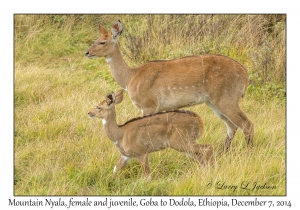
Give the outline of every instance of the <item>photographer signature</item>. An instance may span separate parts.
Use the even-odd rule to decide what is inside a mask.
[[[215,183],[211,182],[208,182],[206,185],[207,188],[212,188],[222,190],[233,190],[234,192],[238,189],[247,190],[247,191],[264,190],[272,190],[277,188],[276,185],[271,185],[265,182],[264,183],[254,182],[244,181],[239,184],[229,184],[225,182],[227,181],[216,181]]]

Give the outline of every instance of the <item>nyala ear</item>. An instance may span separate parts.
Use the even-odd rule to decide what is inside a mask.
[[[106,97],[106,102],[109,107],[113,106],[112,105],[112,103],[113,105],[116,99],[115,95],[112,91],[111,93],[108,93]]]
[[[118,104],[122,102],[123,98],[123,90],[122,89],[118,91],[115,95],[116,99],[115,104]]]
[[[119,20],[115,22],[114,22],[111,29],[114,40],[118,40],[117,39],[122,32],[122,25],[120,20]]]
[[[101,34],[108,34],[108,32],[99,22],[98,26]]]

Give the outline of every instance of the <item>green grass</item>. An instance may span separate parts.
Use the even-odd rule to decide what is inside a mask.
[[[100,69],[92,72],[87,70],[43,69],[34,66],[22,67],[18,65],[15,69],[16,82],[15,87],[15,195],[249,195],[285,195],[285,105],[278,99],[271,100],[266,103],[258,102],[249,96],[241,101],[241,105],[255,125],[254,147],[250,149],[246,148],[243,134],[239,130],[232,144],[229,153],[225,155],[220,155],[226,135],[225,125],[204,105],[200,105],[190,108],[201,116],[205,122],[205,132],[198,143],[211,143],[217,154],[217,163],[215,169],[202,169],[193,161],[182,154],[170,149],[151,154],[150,159],[152,174],[152,182],[144,181],[141,177],[140,167],[136,160],[132,160],[126,168],[114,177],[112,171],[119,157],[119,152],[106,136],[102,128],[101,120],[88,118],[87,112],[104,99],[105,93],[112,90],[117,90],[99,76],[95,76]],[[235,191],[216,189],[209,189],[205,186],[210,182],[215,185],[222,180],[229,185],[239,185],[243,182],[258,182],[262,184],[276,185],[276,190],[260,190],[248,191],[240,189]],[[133,105],[126,94],[123,102],[117,106],[117,119],[120,124],[141,114]]]
[[[280,21],[274,24],[272,34],[261,26],[268,24],[267,19],[278,20],[277,16],[238,16],[223,15],[215,16],[191,15],[178,17],[153,15],[142,16],[130,15],[115,16],[111,15],[94,16],[76,15],[71,16],[65,15],[15,15],[15,55],[14,124],[14,191],[15,195],[286,195],[286,144],[285,79],[274,74],[285,75],[285,69],[281,68],[285,61],[285,55],[276,51],[268,52],[265,48],[275,48],[276,45],[286,45],[280,41]],[[170,149],[150,154],[150,163],[152,175],[152,181],[144,180],[137,160],[132,160],[120,173],[113,175],[112,170],[119,158],[119,152],[106,136],[102,128],[101,120],[88,118],[87,112],[104,99],[107,92],[120,90],[119,86],[114,82],[104,59],[89,60],[84,57],[84,52],[98,36],[96,25],[100,19],[108,26],[116,19],[121,19],[124,24],[124,35],[120,40],[121,51],[127,62],[132,66],[157,58],[164,59],[196,53],[218,53],[228,55],[240,61],[248,68],[250,75],[250,84],[245,98],[241,100],[241,106],[255,125],[254,145],[252,149],[247,148],[242,132],[238,131],[227,154],[221,155],[222,148],[226,135],[226,128],[222,121],[205,105],[199,105],[188,108],[199,114],[205,122],[205,131],[198,143],[212,143],[217,156],[216,167],[203,169],[185,155]],[[117,121],[121,124],[141,114],[132,104],[126,92],[123,102],[117,106]],[[235,36],[251,30],[241,23],[245,20],[250,22],[252,37],[266,32],[270,33],[266,40],[272,44],[259,46],[255,42],[245,43],[241,37],[239,41]],[[192,28],[201,22],[201,30],[190,40],[184,43],[180,42],[180,37]],[[275,186],[275,189],[252,189],[256,182],[261,185]],[[133,39],[141,44],[140,55],[136,55]],[[173,29],[168,24],[175,25],[182,34],[166,33]],[[280,60],[273,63],[263,58],[274,56]],[[155,40],[163,44],[148,49]],[[240,187],[243,183],[249,183],[247,190]],[[169,39],[162,37],[164,33],[170,34]],[[272,70],[276,72],[270,76],[265,74]],[[145,33],[149,33],[149,40],[145,39]],[[200,43],[198,36],[204,39]],[[157,28],[160,32],[154,35]],[[226,23],[228,27],[221,27]],[[260,24],[261,28],[254,28]],[[237,186],[236,191],[231,188]],[[218,41],[216,34],[220,36]]]

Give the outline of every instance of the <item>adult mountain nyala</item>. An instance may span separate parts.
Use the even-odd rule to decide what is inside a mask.
[[[245,68],[238,62],[226,56],[209,54],[205,55],[191,56],[170,60],[165,60],[151,61],[137,67],[129,67],[123,59],[117,43],[118,38],[122,32],[122,25],[120,21],[117,21],[112,24],[111,31],[106,30],[100,23],[99,27],[101,35],[89,49],[84,53],[87,58],[105,57],[110,68],[111,73],[116,82],[123,88],[128,91],[129,96],[135,106],[141,110],[144,116],[163,111],[169,111],[193,105],[204,103],[213,110],[216,115],[223,120],[227,128],[227,137],[224,144],[224,152],[228,149],[233,138],[238,128],[242,129],[246,139],[247,145],[251,145],[253,140],[254,130],[253,124],[239,106],[239,101],[245,94],[248,83],[248,74]]]

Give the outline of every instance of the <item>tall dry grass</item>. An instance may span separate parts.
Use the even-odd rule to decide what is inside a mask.
[[[97,26],[99,22],[110,29],[112,23],[117,19],[121,20],[124,28],[123,33],[119,40],[122,52],[127,62],[133,65],[141,64],[148,60],[159,59],[169,59],[194,54],[201,54],[216,53],[229,56],[239,61],[245,65],[252,76],[251,79],[254,83],[259,81],[263,84],[269,82],[275,82],[285,85],[286,73],[286,15],[281,15],[15,15],[15,49],[23,49],[15,51],[17,62],[36,62],[45,64],[62,63],[67,66],[79,65],[84,58],[82,54],[87,48],[99,35]]]
[[[285,15],[15,15],[15,93],[14,97],[15,111],[14,165],[15,195],[282,195],[286,194],[285,98]],[[141,174],[138,162],[134,160],[120,173],[113,177],[112,170],[119,157],[117,149],[107,138],[103,131],[100,120],[88,119],[87,112],[102,100],[108,91],[116,91],[120,88],[113,80],[104,59],[89,60],[84,57],[85,50],[92,44],[99,34],[97,27],[98,21],[108,28],[117,19],[121,19],[124,30],[118,42],[127,63],[132,66],[138,65],[152,59],[169,59],[192,54],[215,53],[227,55],[237,60],[247,67],[250,77],[250,84],[245,98],[241,101],[241,105],[255,125],[254,149],[247,149],[243,134],[239,131],[234,139],[228,154],[221,156],[222,145],[226,136],[226,129],[223,123],[204,105],[188,108],[199,114],[205,120],[205,131],[199,143],[211,143],[217,154],[216,168],[203,170],[194,162],[183,154],[170,150],[150,154],[152,181],[146,182],[140,178]],[[141,114],[133,105],[126,94],[124,100],[117,108],[117,120],[120,124]],[[235,191],[218,187],[223,181],[227,185],[239,185],[243,182],[265,184],[276,187],[273,189],[246,190],[240,188]]]

